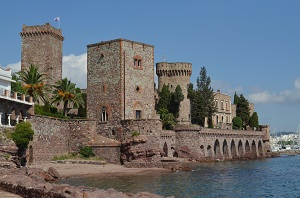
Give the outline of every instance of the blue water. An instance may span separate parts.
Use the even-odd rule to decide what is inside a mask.
[[[250,161],[218,162],[213,163],[197,164],[193,167],[193,171],[189,172],[180,172],[157,174],[156,173],[143,175],[119,176],[103,177],[71,178],[63,180],[62,182],[77,186],[82,185],[104,189],[113,188],[119,191],[137,193],[135,192],[146,191],[165,196],[185,197],[189,198],[196,197],[273,197],[300,197],[300,154],[293,156],[282,156],[277,158],[273,158]]]

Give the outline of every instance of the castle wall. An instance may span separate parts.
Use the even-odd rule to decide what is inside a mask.
[[[31,63],[38,67],[41,74],[46,74],[48,78],[45,83],[52,84],[62,79],[62,44],[64,39],[61,29],[57,29],[53,27],[48,23],[44,25],[36,26],[29,26],[23,25],[20,35],[22,39],[21,69],[24,70],[30,66]]]
[[[190,63],[182,63],[178,62],[174,63],[161,62],[156,64],[156,73],[158,76],[158,90],[161,91],[164,84],[165,85],[169,85],[170,92],[174,92],[178,84],[181,87],[183,95],[184,95],[184,99],[180,104],[178,121],[182,123],[190,123],[190,101],[187,97],[189,84],[190,84],[190,77],[192,73],[192,64]]]

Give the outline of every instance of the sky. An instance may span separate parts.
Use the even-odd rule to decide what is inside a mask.
[[[21,41],[20,34],[23,24],[30,26],[37,25],[42,25],[48,22],[55,28],[61,28],[65,39],[63,43],[63,77],[67,77],[80,88],[86,88],[87,45],[104,41],[122,38],[154,45],[155,49],[155,63],[164,61],[171,62],[188,62],[194,66],[190,82],[195,83],[200,71],[201,67],[205,67],[212,82],[211,86],[216,91],[233,96],[236,91],[238,95],[242,94],[249,102],[254,103],[259,119],[259,123],[270,125],[272,133],[283,131],[296,131],[300,121],[300,1],[296,0],[225,0],[191,0],[187,1],[171,0],[129,0],[125,1],[119,0],[90,0],[84,1],[74,0],[70,1],[54,0],[49,1],[31,0],[13,0],[9,1],[1,1],[0,24],[0,66],[4,68],[8,67],[15,71],[20,71],[21,51]],[[54,21],[54,17],[60,17],[60,23]]]

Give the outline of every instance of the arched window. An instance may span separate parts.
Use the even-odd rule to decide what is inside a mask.
[[[105,106],[103,106],[101,111],[101,115],[100,118],[101,122],[106,122],[108,119],[108,115],[107,110]]]
[[[142,68],[142,60],[141,56],[137,55],[133,57],[134,61],[134,67],[137,68]]]

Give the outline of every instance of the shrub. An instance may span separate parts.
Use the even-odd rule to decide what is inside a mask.
[[[28,147],[29,141],[31,141],[33,138],[34,132],[32,128],[30,123],[28,122],[22,122],[17,124],[14,131],[11,135],[12,139],[15,143],[16,145],[20,150],[25,149]]]
[[[91,147],[87,146],[85,146],[80,149],[79,154],[80,154],[84,157],[87,158],[92,157],[96,156],[95,155]]]
[[[134,137],[140,135],[140,132],[136,131],[132,131],[132,135],[131,133],[132,137]]]
[[[237,130],[241,130],[242,128],[243,123],[241,118],[239,117],[234,117],[232,121],[233,125],[233,129]]]

